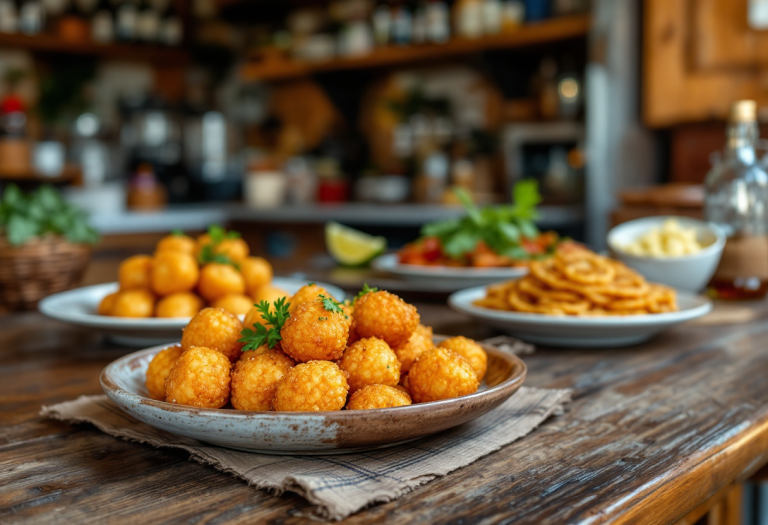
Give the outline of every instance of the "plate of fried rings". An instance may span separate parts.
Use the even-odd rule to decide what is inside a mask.
[[[557,254],[550,258],[533,262],[530,266],[530,274],[522,279],[466,289],[449,296],[449,305],[456,310],[529,342],[558,347],[622,347],[641,343],[670,327],[706,315],[712,308],[711,301],[705,297],[648,282],[641,275],[617,261],[582,248]]]
[[[157,354],[167,349],[167,345],[149,348],[121,357],[106,367],[101,374],[101,385],[108,397],[127,413],[152,426],[178,435],[229,448],[259,453],[281,455],[343,454],[393,446],[439,432],[477,418],[500,405],[522,386],[526,375],[526,366],[518,357],[488,344],[478,343],[487,354],[487,371],[475,392],[461,397],[388,408],[307,412],[234,410],[230,408],[212,409],[170,403],[151,398],[146,385],[148,367]],[[434,335],[434,343],[438,343],[447,337]]]

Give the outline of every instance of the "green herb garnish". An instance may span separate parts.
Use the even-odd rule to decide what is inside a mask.
[[[473,203],[469,194],[461,188],[455,188],[454,192],[468,213],[465,217],[432,223],[424,226],[421,232],[423,236],[436,237],[440,240],[445,253],[452,258],[459,258],[475,249],[479,241],[483,241],[496,253],[518,259],[526,259],[529,255],[520,242],[524,239],[535,239],[540,233],[534,222],[537,217],[536,207],[541,201],[536,180],[524,180],[516,183],[513,189],[513,205],[487,206],[479,208]]]
[[[0,200],[0,232],[6,235],[10,244],[16,246],[22,245],[34,238],[49,234],[61,235],[73,243],[95,244],[99,239],[98,233],[88,222],[85,213],[63,200],[59,193],[50,185],[41,186],[35,192],[24,194],[16,184],[9,184],[5,189]]]
[[[371,287],[366,283],[364,283],[362,290],[358,293],[354,299],[353,304],[355,303],[365,295],[368,293],[372,293],[377,292],[380,290],[376,287]]]
[[[185,234],[186,233],[182,230],[180,229],[176,229],[171,232],[172,237],[173,236],[184,236]]]
[[[211,240],[201,248],[198,258],[200,264],[216,263],[232,265],[239,270],[239,265],[233,261],[225,254],[217,253],[217,248],[224,240],[231,239],[236,239],[240,238],[240,234],[235,231],[227,231],[219,225],[211,225],[208,229],[208,234]]]
[[[333,298],[320,294],[318,297],[321,299],[324,309],[332,313],[344,314],[344,312],[341,304]],[[345,319],[349,317],[345,315]]]
[[[245,343],[242,349],[243,352],[248,351],[253,351],[265,343],[270,348],[274,348],[277,343],[282,340],[280,332],[289,315],[288,309],[291,303],[286,303],[286,297],[281,297],[274,302],[274,313],[270,312],[270,305],[268,301],[264,300],[255,306],[261,314],[262,319],[271,327],[268,328],[260,323],[254,323],[254,329],[244,328],[241,332],[242,338],[238,341]]]

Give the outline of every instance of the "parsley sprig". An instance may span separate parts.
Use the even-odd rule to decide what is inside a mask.
[[[332,313],[343,314],[347,318],[349,317],[345,314],[341,304],[333,298],[320,294],[318,297],[321,299],[324,309]]]
[[[521,244],[522,238],[535,239],[540,233],[534,222],[537,217],[536,207],[541,201],[536,180],[522,180],[515,184],[513,191],[513,204],[507,205],[477,207],[467,192],[459,187],[453,190],[468,214],[462,218],[436,222],[425,225],[421,232],[423,236],[433,236],[439,238],[446,254],[451,257],[458,258],[474,250],[479,241],[483,241],[496,253],[518,259],[525,259],[530,256]]]
[[[365,294],[377,292],[380,290],[376,287],[371,287],[366,283],[364,283],[363,287],[361,290],[356,296],[353,302],[353,304],[360,300]]]
[[[290,315],[288,309],[291,303],[286,303],[286,297],[281,297],[274,302],[274,312],[270,312],[270,303],[263,299],[259,304],[254,306],[260,311],[263,320],[270,326],[268,327],[260,323],[254,323],[254,329],[244,328],[241,332],[242,338],[238,341],[245,343],[242,349],[243,352],[248,351],[254,351],[264,343],[270,348],[274,348],[278,342],[282,340],[280,332],[285,322]]]
[[[200,264],[214,263],[227,264],[231,265],[239,269],[237,264],[228,256],[222,253],[218,253],[217,249],[224,240],[240,238],[240,234],[235,231],[228,231],[217,225],[211,225],[208,230],[208,234],[210,238],[210,242],[202,246],[201,250],[198,257]]]

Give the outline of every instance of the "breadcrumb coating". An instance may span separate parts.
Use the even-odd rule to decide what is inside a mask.
[[[263,286],[257,287],[254,289],[248,289],[248,294],[253,300],[254,304],[258,304],[262,301],[266,300],[270,305],[270,311],[274,312],[274,302],[280,298],[289,296],[288,292],[280,288],[268,284]]]
[[[112,310],[112,316],[121,317],[143,318],[152,317],[155,303],[155,297],[149,290],[143,289],[131,289],[119,293],[115,300]]]
[[[352,393],[367,386],[379,384],[395,387],[400,379],[400,364],[395,354],[386,342],[377,338],[363,338],[354,343],[345,350],[339,364],[340,368],[349,374],[348,381]]]
[[[184,235],[169,235],[163,238],[156,244],[155,254],[168,251],[184,253],[193,256],[195,256],[197,245],[196,241],[191,237]]]
[[[415,307],[405,302],[397,296],[385,291],[365,293],[355,304],[354,314],[356,330],[360,337],[378,337],[394,348],[405,344],[418,326],[420,317]]]
[[[181,252],[168,251],[157,254],[151,264],[151,277],[152,291],[161,296],[190,291],[197,285],[200,273],[198,264],[193,256]]]
[[[183,352],[174,365],[166,379],[165,384],[166,401],[170,403],[206,408],[220,408],[226,405],[230,397],[231,370],[232,366],[230,361],[220,352],[209,348],[193,346]]]
[[[151,289],[151,283],[150,276],[151,270],[152,258],[147,255],[137,255],[128,258],[121,262],[118,271],[118,278],[121,291],[133,289]]]
[[[236,363],[232,373],[231,390],[231,401],[234,408],[239,410],[262,411],[268,411],[273,410],[273,400],[278,384],[296,363],[280,350],[268,349],[263,353],[256,355],[252,358],[241,359]],[[245,355],[252,352],[244,352]]]
[[[315,284],[309,284],[300,288],[293,296],[288,299],[289,307],[289,312],[293,312],[300,305],[304,303],[316,301],[321,294],[326,297],[330,297],[330,294],[323,288]]]
[[[198,287],[199,294],[210,302],[212,302],[228,294],[232,293],[243,294],[245,291],[245,282],[242,275],[232,266],[228,264],[216,263],[209,263],[204,266],[200,272]]]
[[[332,361],[341,358],[348,342],[350,320],[345,314],[332,312],[325,309],[320,300],[301,304],[290,314],[281,331],[283,350],[296,361],[303,362],[315,360],[327,360]]]
[[[478,343],[471,339],[462,336],[458,336],[442,341],[438,346],[442,348],[446,348],[453,351],[462,357],[466,359],[475,371],[479,382],[482,382],[487,370],[487,363],[488,359],[485,351]]]
[[[247,291],[262,286],[267,285],[272,281],[273,275],[273,269],[271,265],[266,259],[259,257],[248,257],[240,262],[240,271],[244,278]]]
[[[418,403],[442,400],[467,395],[477,391],[479,384],[476,373],[468,361],[454,352],[445,348],[437,347],[422,354],[410,369],[408,376],[408,386],[410,394],[414,402]]]
[[[273,403],[275,411],[332,411],[341,410],[346,403],[349,387],[345,373],[334,363],[327,361],[312,361],[297,365],[289,371],[277,387]]]
[[[191,292],[182,292],[169,295],[163,298],[157,303],[155,311],[156,317],[166,318],[181,317],[194,317],[204,306],[204,301],[198,296]]]
[[[222,309],[209,307],[202,310],[195,316],[183,330],[181,344],[185,350],[195,347],[201,347],[210,348],[220,352],[232,361],[238,360],[243,344],[237,341],[241,338],[242,324],[235,315]]]
[[[401,364],[401,372],[405,373],[409,371],[414,361],[424,352],[434,348],[433,337],[433,332],[432,328],[419,324],[415,331],[404,345],[393,349],[397,357]]]
[[[412,404],[410,396],[405,392],[391,386],[378,384],[367,386],[355,392],[351,395],[346,407],[349,410],[353,410],[387,408],[411,405]]]
[[[183,352],[183,350],[180,345],[174,345],[166,348],[157,353],[148,366],[146,374],[146,386],[151,398],[158,400],[165,400],[165,381],[175,363]]]
[[[228,294],[212,302],[212,307],[221,308],[236,315],[245,315],[253,308],[253,302],[251,298],[243,294]]]

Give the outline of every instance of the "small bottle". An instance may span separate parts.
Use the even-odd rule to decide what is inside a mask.
[[[161,19],[160,26],[160,43],[169,46],[178,46],[182,44],[184,36],[184,30],[182,21],[175,8],[173,3],[169,3]]]
[[[22,33],[30,35],[41,33],[44,27],[44,7],[40,0],[25,0],[21,5],[19,12],[19,28]]]
[[[16,33],[18,30],[18,11],[14,0],[0,0],[0,33]]]
[[[132,0],[124,0],[118,5],[116,16],[116,35],[118,40],[124,42],[132,42],[136,40],[137,36],[138,12],[138,5]]]
[[[138,39],[146,43],[155,43],[159,40],[160,24],[160,14],[148,0],[144,0],[138,14],[136,28],[136,34]]]
[[[733,104],[727,131],[727,143],[722,161],[713,167],[705,179],[705,219],[723,228],[727,236],[725,248],[719,265],[709,285],[709,294],[720,299],[758,299],[764,297],[768,291],[768,174],[755,153],[759,132],[756,116],[756,102],[749,100],[744,100]]]
[[[114,17],[112,11],[110,3],[106,0],[100,0],[99,4],[91,22],[91,32],[93,41],[100,44],[109,44],[113,42],[115,37]]]
[[[449,10],[446,4],[443,0],[434,0],[427,4],[426,11],[427,36],[429,41],[436,44],[442,44],[448,41],[450,37],[450,15]]]

